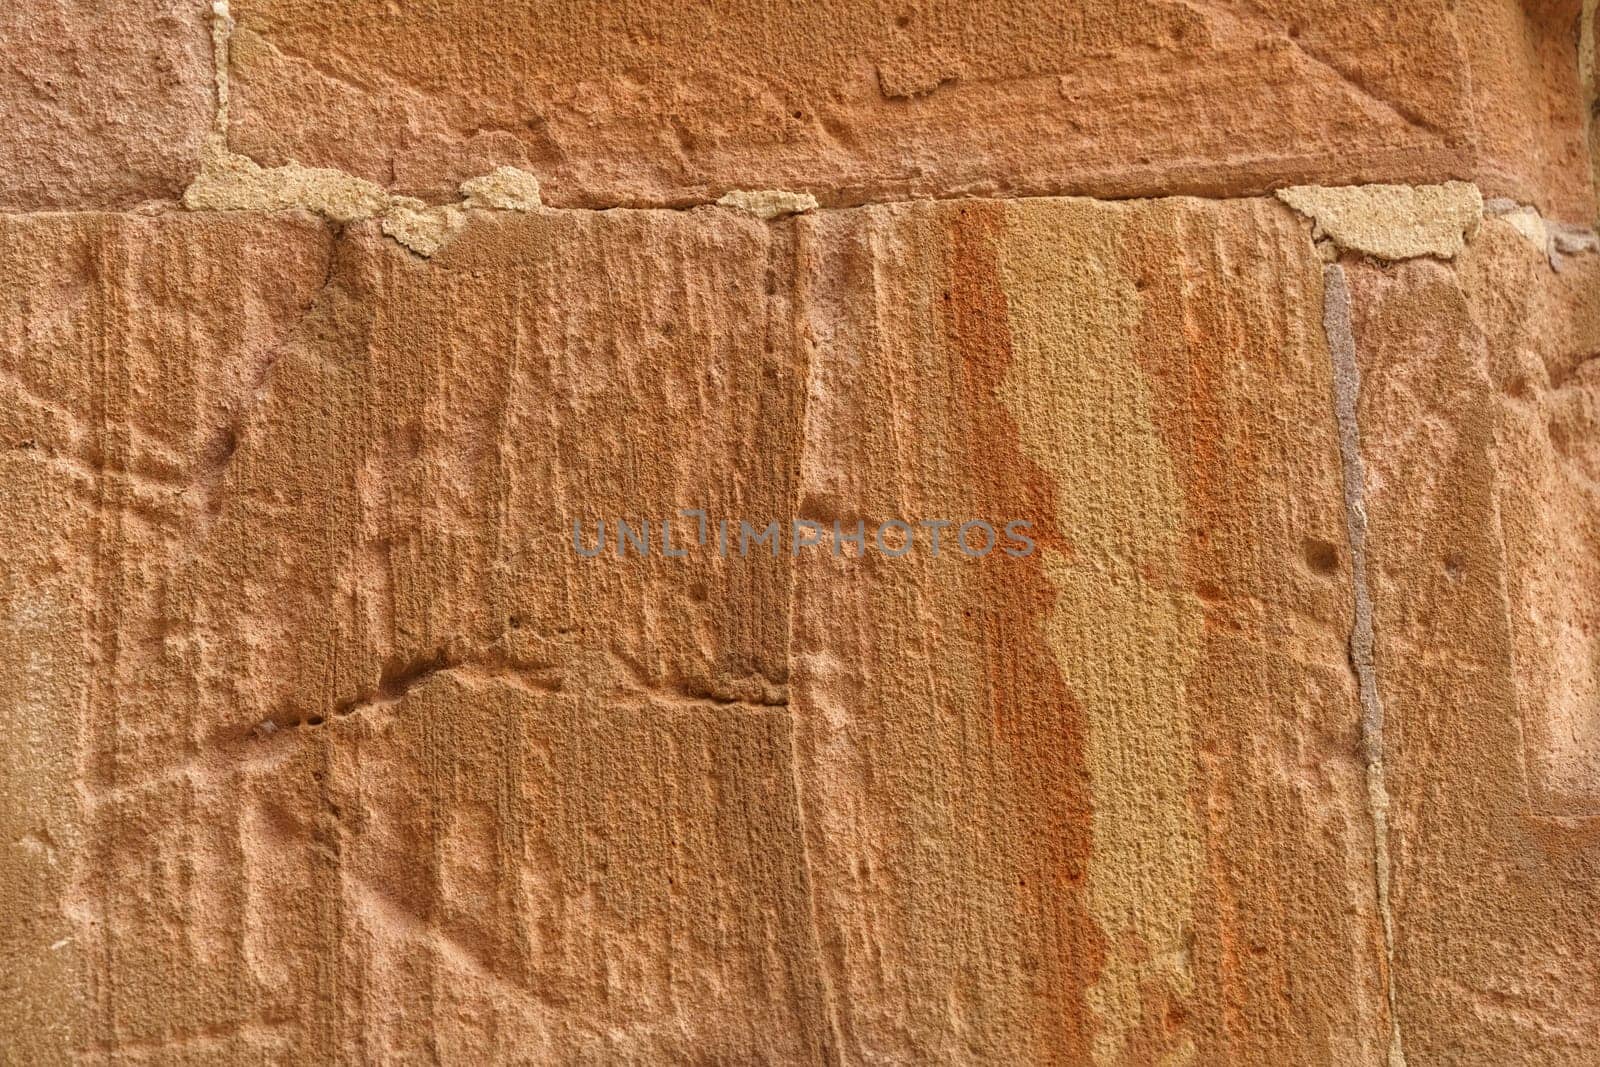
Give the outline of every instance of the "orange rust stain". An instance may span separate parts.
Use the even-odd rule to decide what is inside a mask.
[[[983,473],[971,488],[975,514],[1030,520],[1037,547],[1031,556],[1015,560],[996,553],[975,568],[971,597],[986,609],[983,658],[996,731],[1009,745],[1016,780],[1022,784],[1020,833],[1030,836],[1032,869],[1019,874],[1018,905],[1043,919],[1051,937],[1041,967],[1042,992],[1054,1011],[1045,1045],[1061,1062],[1088,1062],[1093,1038],[1085,991],[1096,981],[1104,959],[1104,938],[1090,914],[1084,884],[1090,855],[1093,809],[1086,755],[1087,716],[1040,636],[1058,595],[1043,570],[1044,548],[1070,554],[1070,547],[1056,522],[1056,489],[1047,474],[1023,453],[1017,420],[998,398],[1013,357],[1007,300],[1000,277],[998,241],[1003,216],[1000,208],[960,209],[950,229],[948,299],[943,302],[946,341],[958,355],[961,374],[954,386],[955,401],[979,431],[963,437],[968,469]]]
[[[1132,236],[1123,245],[1126,270],[1148,281],[1143,290],[1135,354],[1151,383],[1156,424],[1169,453],[1182,497],[1186,528],[1179,541],[1184,580],[1205,601],[1205,641],[1196,664],[1197,673],[1226,669],[1210,639],[1225,619],[1233,619],[1228,590],[1216,580],[1228,574],[1222,541],[1238,502],[1230,483],[1243,476],[1250,457],[1227,447],[1223,402],[1227,359],[1237,358],[1226,321],[1217,313],[1223,294],[1208,291],[1203,298],[1189,291],[1193,284],[1209,291],[1206,281],[1161,266],[1174,265],[1183,273],[1187,257],[1178,234],[1156,231]],[[1225,1028],[1211,1054],[1224,1054],[1231,1035],[1243,1032],[1250,1022],[1238,1008],[1267,991],[1248,987],[1249,970],[1237,947],[1247,936],[1228,872],[1228,798],[1235,793],[1229,768],[1237,753],[1207,761],[1198,752],[1190,802],[1206,835],[1206,887],[1215,902],[1211,909],[1196,909],[1197,939],[1211,942],[1215,963],[1214,984],[1201,981],[1199,987],[1217,989]],[[1203,715],[1190,724],[1199,749],[1207,749],[1218,725]],[[1175,353],[1171,338],[1183,338]],[[1203,951],[1195,966],[1204,967]]]

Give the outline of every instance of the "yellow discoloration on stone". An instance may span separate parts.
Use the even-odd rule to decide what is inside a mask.
[[[465,212],[452,205],[429,207],[418,201],[413,204],[396,204],[382,219],[382,231],[418,255],[430,256],[466,222]]]
[[[811,211],[818,208],[818,202],[812,194],[778,190],[734,190],[726,193],[716,201],[718,205],[745,212],[765,220]]]
[[[246,157],[230,153],[210,153],[204,168],[184,193],[184,205],[191,210],[242,210],[277,211],[300,207],[340,223],[355,222],[385,214],[396,201],[378,185],[332,169],[304,167],[295,163],[265,169]]]
[[[301,208],[342,224],[378,218],[384,233],[420,256],[429,257],[464,223],[464,209],[530,210],[538,207],[538,180],[523,172],[513,172],[521,177],[506,176],[513,168],[500,168],[495,174],[463,183],[464,200],[460,203],[431,206],[415,198],[393,195],[374,183],[328,168],[305,167],[295,163],[265,169],[246,157],[223,151],[208,154],[206,166],[184,193],[184,205],[191,210],[280,211]]]
[[[511,166],[500,166],[489,174],[466,180],[460,186],[464,206],[470,208],[490,208],[525,211],[537,210],[542,205],[539,180],[533,174]]]
[[[1542,252],[1548,252],[1550,244],[1550,235],[1544,220],[1536,209],[1526,206],[1522,206],[1498,216],[1503,221]]]
[[[1074,554],[1045,549],[1045,569],[1059,594],[1046,637],[1088,719],[1088,754],[1095,804],[1089,883],[1092,909],[1107,938],[1107,962],[1089,998],[1099,1016],[1096,1058],[1115,1063],[1141,1014],[1143,989],[1155,984],[1185,995],[1193,986],[1190,952],[1194,887],[1202,861],[1200,831],[1188,802],[1192,758],[1184,691],[1200,640],[1202,612],[1192,599],[1172,591],[1180,579],[1181,495],[1173,464],[1153,420],[1152,396],[1131,346],[1138,314],[1133,283],[1115,267],[1114,227],[1088,204],[1075,211],[1058,203],[1012,208],[1002,256],[1016,357],[1002,397],[1015,412],[1024,449],[1050,476],[1058,491],[1056,521]]]
[[[265,169],[246,157],[223,151],[209,153],[205,167],[184,193],[184,204],[190,211],[277,211],[304,209],[341,224],[380,218],[383,232],[413,252],[426,257],[432,255],[461,223],[461,210],[453,205],[431,207],[417,199],[392,195],[374,183],[328,168],[305,167],[295,163]]]
[[[1381,184],[1339,187],[1300,186],[1277,190],[1278,198],[1313,221],[1313,239],[1329,238],[1341,248],[1391,261],[1430,255],[1449,260],[1462,251],[1483,217],[1483,199],[1476,185],[1454,181],[1438,185],[1406,186]]]

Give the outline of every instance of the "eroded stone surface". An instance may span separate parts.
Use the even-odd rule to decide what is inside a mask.
[[[460,189],[464,206],[529,211],[541,207],[540,184],[535,176],[513,167],[501,166],[488,174],[469,179],[461,184]]]
[[[192,211],[252,211],[279,212],[298,207],[321,215],[338,224],[360,221],[385,213],[396,199],[375,183],[329,168],[311,168],[292,163],[266,169],[248,158],[234,154],[218,153],[209,155],[202,170],[183,192],[183,205]],[[405,205],[425,206],[412,198],[401,198]]]
[[[0,571],[0,781],[0,1031],[14,1059],[187,1062],[1120,1062],[1273,1063],[1594,1061],[1599,1024],[1588,951],[1600,914],[1596,615],[1600,258],[1574,245],[1558,272],[1515,219],[1485,218],[1450,261],[1344,259],[1359,400],[1375,674],[1387,716],[1365,737],[1350,644],[1357,609],[1321,258],[1308,221],[1275,201],[973,201],[821,211],[769,224],[735,211],[480,211],[402,203],[340,227],[305,212],[0,217],[0,449],[10,547]],[[662,555],[575,554],[570,522],[658,520],[685,507],[750,520],[1027,519],[1038,550],[1028,556],[943,554]],[[425,262],[384,235],[394,220],[449,230]],[[1363,741],[1384,754],[1389,826],[1381,848]],[[492,197],[533,192],[502,174]]]
[[[728,188],[808,189],[832,205],[918,196],[1083,192],[1103,196],[1264,192],[1281,185],[1476,180],[1490,193],[1536,204],[1550,216],[1586,223],[1594,214],[1574,32],[1578,0],[1526,5],[1516,0],[1395,4],[1373,0],[1257,0],[1236,4],[1008,1],[981,7],[850,2],[762,5],[704,11],[666,2],[624,5],[574,0],[527,10],[465,1],[400,6],[373,0],[239,0],[233,48],[233,148],[266,163],[328,164],[425,200],[445,199],[462,179],[508,162],[538,174],[553,205],[712,201]]]
[[[1344,650],[1351,609],[1328,363],[1320,319],[1321,265],[1299,222],[1273,205],[1168,201],[1134,207],[1075,200],[832,213],[799,224],[806,329],[814,338],[800,498],[808,516],[874,525],[893,515],[1032,520],[1041,552],[1029,559],[963,559],[949,529],[943,557],[914,564],[802,558],[796,593],[794,696],[820,924],[847,1062],[1376,1062],[1387,1039],[1356,697]]]
[[[160,219],[78,214],[25,219],[0,215],[0,266],[9,282],[0,295],[0,457],[7,487],[0,509],[10,545],[0,570],[0,719],[5,731],[0,809],[0,984],[0,1031],[6,1059],[47,1064],[210,1034],[192,1054],[236,1048],[259,1029],[268,1039],[280,1023],[259,987],[230,987],[210,960],[227,955],[244,975],[242,932],[264,930],[243,902],[266,886],[247,884],[240,862],[244,842],[230,809],[207,806],[232,800],[232,760],[210,766],[197,758],[202,738],[225,718],[237,677],[203,619],[205,597],[195,562],[237,434],[277,353],[314,300],[329,266],[330,242],[309,220]],[[264,657],[276,655],[271,633],[234,633],[235,642],[260,641]]]
[[[1462,251],[1483,217],[1484,207],[1480,191],[1470,183],[1452,182],[1434,186],[1372,185],[1334,188],[1315,186],[1293,187],[1276,191],[1278,198],[1313,221],[1312,238],[1330,240],[1339,248],[1393,261],[1431,255],[1447,260]]]
[[[1454,269],[1423,260],[1388,268],[1350,265],[1355,340],[1362,367],[1361,435],[1366,467],[1378,675],[1387,717],[1385,746],[1391,795],[1397,996],[1410,1062],[1590,1063],[1600,1056],[1600,988],[1587,961],[1600,916],[1600,679],[1595,596],[1600,564],[1596,352],[1600,350],[1600,259],[1574,256],[1559,273],[1507,223],[1490,219]]]
[[[1347,1061],[1386,1034],[1351,679],[1341,660],[1349,603],[1314,251],[1295,217],[1272,204],[1042,202],[851,211],[772,228],[730,212],[475,215],[430,263],[412,258],[364,223],[335,248],[313,222],[216,215],[131,222],[94,218],[10,222],[5,261],[29,273],[11,300],[5,370],[17,392],[7,439],[23,490],[8,505],[31,547],[9,573],[10,662],[53,678],[11,724],[50,756],[22,776],[40,802],[8,810],[29,847],[2,885],[28,911],[14,1012],[30,1046],[312,1059],[535,1051],[546,1058],[1011,1060],[1168,1054]],[[1042,551],[1028,560],[577,559],[567,520],[656,517],[688,504],[725,516],[1028,518]],[[1237,1002],[1263,983],[1293,995]]]
[[[175,199],[198,168],[202,144],[215,112],[206,0],[104,0],[91,4],[19,1],[0,5],[0,36],[6,56],[0,74],[0,209],[116,207],[151,199]]]
[[[183,205],[191,211],[239,211],[278,212],[300,208],[340,224],[378,219],[381,231],[420,256],[431,257],[464,222],[469,209],[537,210],[541,205],[537,178],[509,166],[461,183],[460,201],[432,206],[416,198],[393,195],[376,184],[329,168],[310,168],[293,163],[265,169],[246,157],[212,147],[206,152],[201,171],[183,192]]]
[[[770,459],[791,454],[799,397],[774,235],[756,221],[716,209],[692,215],[482,215],[428,265],[363,225],[334,254],[318,224],[211,215],[128,221],[97,216],[5,221],[5,334],[7,529],[27,541],[5,567],[7,693],[8,783],[4,894],[8,1032],[41,1063],[98,1050],[165,1059],[396,1060],[432,1053],[817,1063],[825,1040],[785,710],[788,582],[770,557],[730,566],[653,558],[620,568],[573,555],[564,519],[654,518],[680,506],[783,515],[792,489]]]
[[[732,208],[768,220],[814,210],[819,206],[816,198],[811,194],[779,190],[732,190],[720,197],[717,202],[721,206]]]

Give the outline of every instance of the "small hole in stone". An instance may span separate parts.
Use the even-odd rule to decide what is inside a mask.
[[[1444,574],[1452,581],[1458,580],[1465,575],[1465,565],[1463,560],[1453,553],[1446,556],[1444,562]]]
[[[1303,549],[1307,565],[1315,573],[1322,575],[1332,575],[1339,569],[1339,550],[1331,543],[1317,539],[1305,539]]]
[[[896,26],[901,29],[905,29],[912,23],[913,19],[912,14],[902,14],[896,18]]]
[[[324,717],[319,715],[308,716],[304,721],[305,725],[314,727],[323,725],[325,721]]]

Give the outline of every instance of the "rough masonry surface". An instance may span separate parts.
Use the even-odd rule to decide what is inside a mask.
[[[0,15],[12,59],[0,73],[0,532],[0,1063],[1594,1064],[1600,1045],[1600,251],[1594,235],[1596,17],[1592,0],[924,5],[423,4],[270,0],[61,6],[23,0]],[[679,514],[834,526],[973,517],[1030,523],[1026,556],[791,550],[722,557],[677,525],[686,554],[573,551],[573,520],[652,521]]]

